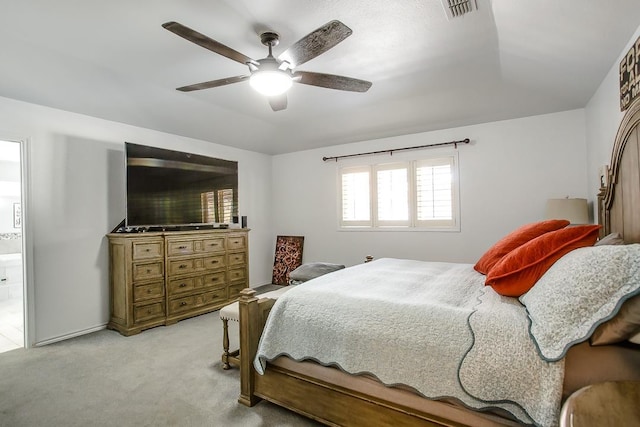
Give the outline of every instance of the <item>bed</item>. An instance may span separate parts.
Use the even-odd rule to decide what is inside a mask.
[[[253,289],[242,290],[240,301],[241,403],[252,407],[263,398],[328,425],[412,425],[471,426],[556,425],[561,404],[572,392],[588,384],[610,380],[640,380],[640,348],[628,341],[631,328],[638,333],[637,326],[626,324],[625,336],[610,337],[613,329],[619,332],[622,314],[629,305],[640,299],[640,181],[640,139],[638,135],[640,103],[633,105],[622,120],[615,142],[609,172],[597,200],[600,226],[565,227],[561,224],[507,250],[496,243],[495,262],[482,274],[475,265],[421,262],[408,260],[383,259],[341,270],[300,285],[276,301],[256,298]],[[593,245],[597,233],[603,242],[622,238],[626,245]],[[398,276],[391,293],[382,283],[399,271],[408,273]],[[420,313],[432,313],[429,321],[418,317]],[[540,257],[539,241],[544,241],[544,256]],[[517,267],[524,258],[527,268]],[[544,261],[530,262],[533,255]]]

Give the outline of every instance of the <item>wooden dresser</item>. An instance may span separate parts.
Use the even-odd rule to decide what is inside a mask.
[[[248,229],[217,229],[210,230],[134,233],[108,233],[110,264],[110,320],[107,327],[128,336],[159,325],[168,325],[183,319],[218,309],[237,299],[240,291],[248,285]]]

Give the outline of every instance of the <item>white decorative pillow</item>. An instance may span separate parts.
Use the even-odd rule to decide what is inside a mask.
[[[640,244],[616,245],[594,246],[576,249],[563,256],[538,280],[532,289],[519,298],[526,307],[530,322],[530,333],[536,344],[542,358],[547,361],[556,361],[562,358],[570,347],[589,338],[597,326],[615,316],[625,300],[640,293]]]

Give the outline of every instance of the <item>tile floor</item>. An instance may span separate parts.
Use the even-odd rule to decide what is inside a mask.
[[[22,347],[24,346],[24,331],[23,308],[23,302],[21,298],[12,298],[8,299],[0,300],[0,353]]]

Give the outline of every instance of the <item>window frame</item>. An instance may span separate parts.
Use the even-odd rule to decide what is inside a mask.
[[[405,156],[394,155],[394,160],[382,161],[378,158],[365,161],[359,158],[357,162],[353,160],[337,166],[337,226],[339,231],[437,231],[460,232],[460,185],[459,158],[457,150],[425,156]],[[448,163],[451,168],[451,204],[452,220],[417,220],[417,184],[416,170],[419,165],[429,163],[435,166]],[[379,220],[378,215],[378,171],[399,168],[402,164],[407,169],[408,187],[408,199],[409,209],[407,221],[395,220]],[[343,219],[343,209],[342,176],[345,171],[369,171],[369,220],[353,221]]]

